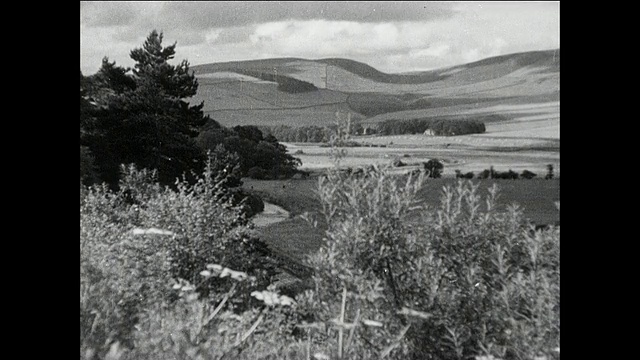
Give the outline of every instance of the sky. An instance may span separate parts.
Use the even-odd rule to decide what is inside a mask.
[[[436,69],[463,64],[494,56],[526,51],[556,49],[560,47],[560,2],[377,2],[338,1],[298,2],[276,1],[180,2],[110,2],[89,1],[80,3],[80,69],[85,76],[97,72],[105,55],[119,66],[132,67],[134,63],[129,56],[131,49],[140,48],[153,29],[163,33],[163,46],[177,43],[174,63],[187,59],[192,66],[217,62],[285,57],[310,59],[345,58],[363,62],[383,72],[396,73]]]

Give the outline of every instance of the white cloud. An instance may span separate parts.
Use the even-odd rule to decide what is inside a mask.
[[[423,49],[415,50],[410,52],[408,56],[415,58],[431,57],[440,58],[446,56],[450,52],[451,48],[450,44],[440,43],[433,46]]]
[[[314,7],[301,8],[291,13],[297,20],[286,20],[286,14],[275,12],[266,17],[276,21],[243,25],[252,19],[262,19],[259,13],[250,13],[234,27],[226,25],[217,27],[215,17],[208,21],[205,13],[218,9],[218,5],[204,5],[194,24],[184,21],[199,9],[193,5],[168,5],[163,2],[138,2],[130,4],[108,5],[83,4],[81,8],[81,70],[89,75],[99,69],[101,58],[106,55],[123,66],[133,66],[128,54],[133,48],[140,47],[151,30],[156,29],[165,33],[165,44],[178,42],[176,60],[187,59],[193,64],[272,57],[295,57],[315,59],[329,57],[342,57],[365,62],[385,72],[401,72],[451,66],[507,53],[555,48],[559,47],[559,3],[522,2],[504,3],[454,2],[446,4],[447,16],[405,16],[409,8],[400,3],[392,15],[374,14],[371,23],[364,17],[355,18],[334,12],[330,19],[318,19],[320,12],[310,12]],[[248,2],[238,2],[246,9],[267,9],[270,5],[263,4],[256,7]],[[346,3],[338,3],[324,8],[337,10]],[[240,13],[226,9],[229,16]],[[372,2],[371,8],[380,9]]]

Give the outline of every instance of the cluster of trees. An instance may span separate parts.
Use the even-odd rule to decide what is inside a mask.
[[[301,93],[315,91],[319,89],[314,84],[301,80],[296,79],[285,75],[277,75],[272,72],[266,72],[258,70],[244,69],[238,69],[233,71],[235,72],[260,79],[262,80],[276,82],[278,85],[277,89],[284,92],[291,93]]]
[[[278,125],[276,126],[260,126],[259,128],[266,134],[273,136],[279,140],[285,142],[311,142],[315,143],[328,142],[331,136],[333,130],[331,127],[321,126],[303,126],[297,127],[286,125]]]
[[[324,126],[299,126],[277,125],[275,126],[259,126],[258,128],[263,131],[263,133],[272,135],[280,141],[287,142],[299,142],[322,143],[328,143],[332,135],[336,133],[336,125]],[[356,123],[350,125],[350,135],[361,135],[365,133],[365,128],[362,124]],[[368,128],[367,133],[372,134],[372,129]]]
[[[189,73],[189,63],[185,59],[177,65],[168,64],[175,55],[175,45],[162,46],[163,35],[154,30],[147,38],[142,47],[131,51],[130,56],[135,62],[134,68],[123,68],[105,58],[99,71],[95,75],[85,76],[80,72],[80,134],[81,180],[86,184],[105,182],[113,189],[117,189],[121,175],[120,164],[135,164],[138,168],[156,169],[159,184],[173,186],[178,178],[184,177],[189,181],[195,181],[194,174],[201,174],[205,167],[208,151],[213,152],[220,163],[220,171],[227,170],[234,172],[227,184],[231,187],[240,185],[239,178],[247,175],[251,168],[258,167],[269,173],[269,179],[293,175],[301,162],[286,154],[286,148],[272,136],[264,137],[260,131],[254,127],[225,128],[203,113],[203,103],[195,105],[189,104],[188,99],[197,93],[198,83],[193,72]],[[230,160],[237,156],[236,166],[229,168],[223,159]]]
[[[472,119],[445,119],[421,118],[419,119],[412,119],[400,120],[394,119],[386,120],[378,124],[377,130],[379,134],[386,135],[418,134],[423,133],[427,130],[431,130],[434,136],[449,136],[480,133],[484,133],[486,130],[484,123],[480,121]]]
[[[268,134],[264,135],[262,131],[256,126],[236,126],[232,128],[223,127],[214,120],[210,120],[205,130],[201,132],[197,139],[197,144],[203,149],[212,151],[221,148],[229,152],[238,154],[239,160],[239,165],[236,176],[246,176],[258,179],[275,179],[288,178],[298,173],[297,167],[301,165],[301,160],[288,154],[285,146],[279,143],[275,136]]]

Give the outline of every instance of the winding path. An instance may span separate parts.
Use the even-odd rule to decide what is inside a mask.
[[[263,212],[255,215],[252,219],[252,221],[256,227],[262,227],[285,220],[289,218],[289,212],[283,208],[271,203],[264,202],[264,208]]]

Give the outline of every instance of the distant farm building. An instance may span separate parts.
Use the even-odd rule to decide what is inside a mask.
[[[432,129],[428,129],[424,131],[424,135],[427,136],[435,136],[435,134],[433,130]]]
[[[363,135],[367,135],[376,134],[377,132],[375,127],[364,127],[363,130]]]

